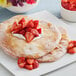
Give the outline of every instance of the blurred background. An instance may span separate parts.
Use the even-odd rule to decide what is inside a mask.
[[[22,13],[26,15],[30,14],[44,10],[46,10],[50,12],[56,16],[60,18],[60,5],[59,0],[40,0],[39,4],[37,5],[39,6],[37,6],[31,10],[26,13]],[[1,8],[0,6],[0,22],[1,22],[15,15],[19,15],[17,14],[9,11],[5,8]]]

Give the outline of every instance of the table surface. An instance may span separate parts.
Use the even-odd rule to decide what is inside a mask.
[[[44,10],[46,10],[50,12],[59,18],[61,18],[60,13],[60,5],[58,0],[40,0],[40,1],[39,5],[32,10],[26,13],[23,14],[27,15],[30,14]],[[63,68],[54,72],[50,73],[49,73],[43,76],[76,76],[76,62],[72,63],[74,64],[70,64],[70,65]],[[0,8],[0,22],[4,21],[8,19],[13,16],[17,15],[19,14],[13,13],[4,8]],[[13,76],[10,72],[1,65],[0,66],[0,75],[3,76]],[[73,24],[73,23],[72,22],[72,24]]]

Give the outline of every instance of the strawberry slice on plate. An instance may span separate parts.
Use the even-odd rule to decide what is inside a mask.
[[[74,47],[74,42],[72,41],[70,41],[68,45],[67,49],[70,49]]]
[[[26,40],[28,43],[32,41],[34,39],[34,35],[30,32],[26,32],[25,35]]]
[[[26,62],[30,65],[32,65],[34,63],[34,59],[27,59]]]
[[[25,57],[19,57],[18,62],[18,66],[21,68],[23,68],[25,65],[26,64]]]
[[[72,48],[67,51],[67,53],[72,54],[76,53],[76,47],[74,47]]]
[[[33,69],[35,69],[39,67],[39,64],[37,60],[35,60],[33,64]]]
[[[33,65],[30,65],[26,64],[25,67],[26,69],[31,70],[33,69]]]
[[[70,48],[76,47],[76,41],[70,41],[68,45],[67,49],[72,49]]]

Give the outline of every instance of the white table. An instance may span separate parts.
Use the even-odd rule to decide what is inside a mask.
[[[76,62],[73,62],[73,63],[65,67],[50,73],[50,72],[42,76],[76,76]],[[1,65],[0,66],[0,76],[15,76],[12,74],[6,69]],[[72,26],[76,27],[76,23],[70,23],[63,20],[65,23],[69,24],[70,28]]]

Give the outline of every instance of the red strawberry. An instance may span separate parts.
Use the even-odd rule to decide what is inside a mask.
[[[19,22],[19,24],[21,24],[23,29],[24,28],[27,26],[25,22],[26,22],[25,19],[26,18],[22,18]]]
[[[23,27],[19,24],[20,25],[16,25],[18,26],[14,29],[13,33],[19,33],[19,32],[22,28]]]
[[[25,57],[19,57],[18,59],[18,63],[26,62],[25,61]]]
[[[33,65],[30,65],[26,64],[25,67],[26,69],[31,70],[33,69]]]
[[[31,32],[27,32],[26,31],[25,36],[27,42],[31,42],[33,40],[34,36]]]
[[[11,31],[14,31],[17,27],[17,23],[15,21],[12,26]]]
[[[27,27],[27,24],[25,22],[22,26],[23,29]]]
[[[74,47],[70,49],[66,52],[72,54],[76,53],[76,47]]]
[[[31,65],[34,63],[34,59],[27,59],[26,62]]]
[[[28,27],[26,28],[25,29],[26,32],[31,32],[31,29],[33,28]]]
[[[36,37],[40,36],[39,35],[39,32],[35,29],[31,29],[31,33]]]
[[[74,47],[74,42],[72,41],[70,41],[67,48],[69,49]]]
[[[33,21],[34,25],[34,28],[37,28],[39,24],[39,20],[34,20],[36,21]]]
[[[76,41],[71,41],[73,42],[75,47],[76,47]]]
[[[41,28],[37,29],[37,30],[39,33],[40,35],[42,31],[41,32]]]
[[[23,17],[19,22],[19,24],[23,25],[24,22],[25,24],[25,19]]]
[[[20,24],[18,24],[17,27],[17,29],[22,29],[22,25]]]
[[[33,28],[34,26],[33,20],[31,20],[27,23],[27,27]]]
[[[17,65],[21,68],[25,68],[24,67],[26,64],[26,62],[22,62],[24,63],[20,63]]]
[[[11,30],[13,33],[18,33],[22,27],[19,23],[18,26],[16,22],[14,22],[12,27]]]
[[[68,47],[67,48],[69,49],[75,47],[76,47],[76,41],[70,41]]]
[[[25,30],[22,30],[18,33],[21,34],[24,36],[25,34]]]
[[[18,30],[14,30],[13,32],[14,34],[19,33],[19,28]]]
[[[37,60],[35,60],[33,64],[33,69],[40,67],[39,66],[39,64]]]
[[[26,0],[26,3],[31,4],[36,3],[36,1],[34,0]]]
[[[21,69],[22,68],[25,66],[26,62],[25,61],[25,57],[19,57],[18,61],[18,65]]]

